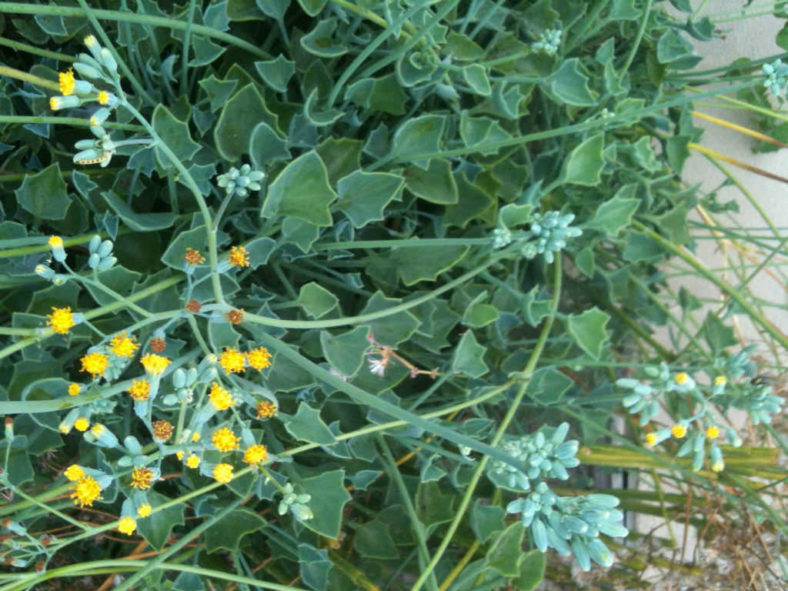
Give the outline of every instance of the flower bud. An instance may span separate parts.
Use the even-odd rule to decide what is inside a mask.
[[[113,73],[117,72],[117,63],[111,53],[107,48],[102,48],[99,53],[99,55],[97,58],[109,71]]]
[[[46,280],[51,280],[55,276],[55,272],[47,266],[42,264],[40,264],[35,267],[35,273],[39,276]]]
[[[101,72],[95,67],[80,60],[74,63],[73,67],[82,77],[90,79],[99,79],[103,78]],[[85,54],[80,54],[80,56],[89,57]],[[87,92],[92,92],[92,89]]]
[[[92,253],[89,257],[88,261],[88,265],[91,269],[96,270],[98,266],[101,261],[101,259],[97,253]]]
[[[49,104],[51,110],[56,111],[68,108],[72,108],[81,105],[81,100],[78,96],[72,95],[68,96],[54,96],[50,98]]]

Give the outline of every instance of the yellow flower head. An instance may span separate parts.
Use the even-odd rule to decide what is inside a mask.
[[[221,428],[214,431],[211,441],[214,447],[221,452],[228,452],[239,448],[238,443],[241,438],[236,436],[232,430],[228,428]]]
[[[675,382],[680,385],[683,385],[689,382],[689,375],[685,372],[679,372],[681,373],[677,373],[674,377]]]
[[[70,328],[75,325],[74,318],[70,307],[60,308],[52,307],[52,313],[46,317],[48,317],[47,324],[51,326],[54,333],[63,334],[67,334]]]
[[[100,91],[97,96],[97,101],[102,105],[107,105],[109,101],[109,94],[105,91]]]
[[[152,512],[152,506],[148,503],[144,503],[138,507],[137,512],[137,517],[144,518],[150,516]]]
[[[192,441],[195,442],[199,442],[199,441],[201,437],[199,431],[195,431],[192,435]]]
[[[724,465],[725,466],[723,461],[719,461],[714,463],[710,466],[712,471],[715,472],[720,472],[724,469]]]
[[[95,500],[102,500],[101,493],[101,488],[98,482],[90,476],[85,476],[77,480],[70,498],[74,499],[74,505],[78,504],[82,507],[87,506],[91,506]]]
[[[152,375],[161,375],[171,362],[168,358],[159,355],[148,353],[141,358],[140,362],[148,373]]]
[[[118,530],[122,533],[127,535],[131,535],[136,529],[136,520],[129,516],[124,516],[126,517],[121,518],[118,524]]]
[[[188,247],[185,254],[184,259],[188,265],[192,266],[204,263],[205,259],[202,255],[199,250],[193,249]]]
[[[221,483],[227,483],[231,481],[233,477],[233,466],[229,464],[224,463],[220,463],[215,466],[212,473],[215,480]]]
[[[62,108],[62,97],[56,96],[50,97],[49,104],[51,110],[56,111]]]
[[[83,417],[81,417],[76,420],[74,424],[74,428],[81,432],[86,431],[90,425],[89,420]]]
[[[236,403],[229,391],[221,387],[217,382],[213,382],[212,387],[209,393],[209,399],[211,404],[215,410],[220,411],[230,408]]]
[[[262,401],[258,403],[256,408],[257,412],[257,419],[264,419],[271,418],[276,416],[278,410],[276,404],[269,401]]]
[[[183,460],[183,458],[185,454],[185,452],[181,450],[180,450],[176,452],[176,457],[179,461]]]
[[[646,445],[650,446],[651,447],[657,444],[657,442],[658,438],[656,433],[650,432],[645,435],[645,439]]]
[[[80,393],[82,388],[80,384],[76,383],[73,383],[68,386],[68,394],[71,396],[76,396]]]
[[[248,267],[250,264],[248,256],[248,251],[242,246],[232,246],[228,258],[229,262],[232,266],[241,267]]]
[[[127,390],[134,401],[142,402],[148,399],[150,392],[150,385],[148,381],[144,379],[133,380],[131,385]]]
[[[680,439],[686,436],[687,430],[686,426],[679,424],[675,424],[671,429],[671,433],[675,438]]]
[[[73,71],[70,67],[68,71],[59,73],[59,86],[61,94],[65,96],[68,96],[74,93],[75,87],[75,79]]]
[[[97,423],[96,422],[91,429],[91,433],[97,438],[101,436],[106,432],[106,428],[103,424]]]
[[[194,469],[198,467],[200,463],[200,459],[197,455],[192,453],[186,458],[186,462],[187,467]]]
[[[718,427],[714,426],[710,426],[706,428],[705,433],[706,437],[713,440],[719,437],[720,431]]]
[[[227,374],[243,372],[245,367],[245,356],[237,350],[233,348],[225,348],[224,352],[219,357],[218,362]]]
[[[64,248],[64,243],[61,237],[57,236],[52,236],[48,240],[49,247],[53,249],[60,248]],[[58,97],[52,97],[53,99]]]
[[[714,385],[717,386],[725,386],[727,382],[727,379],[723,376],[718,376],[714,378]]]
[[[110,341],[110,349],[113,354],[118,357],[125,357],[130,358],[134,356],[135,352],[139,347],[134,336],[128,337],[125,331],[122,331],[114,336]]]
[[[169,421],[163,420],[159,420],[152,423],[153,430],[153,434],[156,439],[163,442],[168,440],[171,436],[173,431],[173,426]]]
[[[256,444],[249,447],[245,452],[242,461],[250,465],[255,465],[264,462],[268,458],[268,454],[266,446],[261,444]]]
[[[82,371],[89,373],[95,378],[104,375],[109,364],[107,355],[96,352],[86,354],[86,355],[81,358],[82,367]]]
[[[140,468],[135,468],[131,475],[132,482],[130,484],[131,487],[140,490],[146,490],[150,488],[154,473],[146,467],[142,467]]]
[[[259,371],[270,366],[271,354],[265,347],[259,347],[248,352],[246,355],[247,360],[250,366]]]
[[[64,471],[64,475],[70,482],[75,482],[86,476],[82,467],[76,464],[72,464]]]

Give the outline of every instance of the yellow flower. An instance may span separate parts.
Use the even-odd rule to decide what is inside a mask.
[[[184,260],[188,265],[192,266],[204,263],[205,259],[199,251],[195,249],[188,247],[184,256]]]
[[[134,336],[127,337],[126,332],[122,331],[114,336],[110,341],[110,348],[113,354],[118,357],[125,357],[130,358],[134,356],[135,352],[139,347]]]
[[[131,476],[132,480],[130,486],[139,490],[146,490],[150,488],[154,473],[146,467],[142,467],[134,469]]]
[[[168,440],[171,436],[173,431],[173,425],[169,421],[163,420],[159,420],[152,423],[153,430],[153,434],[156,439],[163,442]]]
[[[719,461],[714,463],[710,466],[712,471],[717,472],[721,472],[724,468],[724,463],[723,461]]]
[[[171,362],[168,358],[159,355],[148,353],[141,358],[140,362],[148,373],[152,375],[159,375],[164,372],[164,371]]]
[[[106,429],[104,425],[99,423],[95,423],[91,429],[91,433],[97,438],[104,434],[106,431]]]
[[[675,438],[680,439],[686,436],[687,430],[685,426],[680,424],[675,424],[671,429],[671,433]]]
[[[213,382],[212,387],[209,393],[209,400],[215,410],[220,411],[230,408],[236,403],[229,391],[221,387],[217,382]]]
[[[68,386],[68,394],[71,396],[77,396],[81,391],[81,385],[76,383],[73,383]]]
[[[73,464],[67,468],[64,472],[64,476],[71,482],[75,482],[86,476],[85,475],[85,471],[79,465]]]
[[[53,333],[63,334],[67,334],[70,328],[75,325],[74,318],[70,307],[60,308],[52,307],[52,313],[46,317],[49,319],[47,324],[52,326]]]
[[[271,353],[264,347],[260,347],[248,352],[246,355],[247,360],[250,366],[259,371],[270,366]]]
[[[223,368],[228,375],[232,373],[240,373],[244,371],[245,363],[245,356],[234,348],[225,348],[224,352],[219,357],[218,362]]]
[[[83,42],[87,47],[91,47],[97,45],[97,41],[95,37],[92,35],[88,35],[84,38]]]
[[[229,464],[224,463],[220,463],[215,466],[212,472],[214,479],[221,483],[227,483],[231,481],[233,476],[233,466]]]
[[[118,530],[122,533],[127,535],[131,535],[136,529],[136,520],[129,516],[124,516],[126,517],[121,518],[118,524]]]
[[[76,420],[74,424],[74,428],[81,432],[85,431],[89,428],[90,424],[89,425],[89,420],[83,417],[81,417]]]
[[[714,378],[714,384],[717,386],[725,386],[727,382],[727,379],[723,376],[718,376]]]
[[[48,241],[49,246],[53,249],[58,248],[64,248],[64,243],[61,237],[57,236],[51,236]],[[52,97],[54,99],[58,97]]]
[[[199,432],[197,431],[195,431],[192,435],[192,440],[193,442],[197,442],[199,441],[201,437]]]
[[[138,507],[137,513],[138,517],[142,518],[150,516],[152,512],[152,506],[148,503],[144,503]]]
[[[50,97],[49,104],[51,110],[56,111],[62,108],[62,98],[57,96]]]
[[[200,463],[200,459],[197,455],[192,453],[186,458],[186,462],[187,467],[194,469],[198,467]]]
[[[176,452],[176,458],[180,461],[182,461],[185,454],[185,452],[181,450],[180,450]]]
[[[250,465],[253,465],[264,462],[268,458],[268,454],[266,446],[261,444],[256,444],[249,447],[244,454],[242,461]]]
[[[706,437],[710,439],[715,439],[719,436],[720,432],[718,427],[714,426],[710,426],[706,428],[705,433]]]
[[[250,264],[248,256],[248,251],[242,246],[232,246],[228,258],[229,262],[232,266],[241,267],[248,267]]]
[[[109,101],[109,96],[107,92],[105,91],[100,91],[97,96],[97,101],[102,105],[107,105]]]
[[[75,80],[73,71],[70,67],[68,71],[59,73],[59,86],[61,94],[65,96],[68,96],[74,93],[75,87]]]
[[[241,438],[236,436],[232,430],[228,428],[221,428],[214,431],[211,441],[214,447],[221,452],[228,452],[239,448],[238,443]]]
[[[257,418],[260,419],[272,418],[272,417],[276,416],[278,410],[276,404],[268,401],[262,401],[258,403],[256,408],[257,412]]]
[[[645,441],[648,446],[653,446],[657,444],[657,442],[658,438],[656,433],[650,432],[645,435]]]
[[[676,374],[674,378],[675,382],[680,385],[682,385],[686,384],[689,380],[689,375],[685,372],[681,372],[677,374]]]
[[[74,499],[74,505],[78,504],[82,507],[87,506],[91,506],[95,500],[102,500],[101,493],[101,488],[98,482],[90,476],[85,476],[77,480],[70,498]]]
[[[131,386],[127,390],[134,401],[142,402],[148,399],[150,392],[150,385],[148,381],[144,379],[139,380],[133,380]]]
[[[93,377],[104,376],[109,364],[107,355],[96,352],[95,352],[84,355],[81,359],[83,373],[84,372],[90,373]]]

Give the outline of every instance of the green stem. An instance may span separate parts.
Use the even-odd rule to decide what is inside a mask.
[[[521,376],[522,381],[514,400],[509,404],[509,408],[491,442],[492,447],[497,446],[517,412],[522,401],[529,383],[546,343],[555,318],[560,297],[562,277],[561,259],[559,256],[554,263],[554,278],[553,295],[551,301],[551,314],[546,318],[535,347]],[[440,545],[429,564],[411,588],[411,591],[418,591],[424,584],[427,578],[433,571],[444,554],[457,530],[470,503],[479,481],[490,458],[486,455],[481,458],[468,484],[459,506],[456,510],[455,516],[444,535]]]
[[[647,1],[643,17],[637,34],[627,58],[621,69],[621,77],[626,74],[634,59],[638,50],[646,29],[653,1],[654,0],[647,0]]]
[[[42,57],[69,63],[75,62],[76,58],[70,55],[42,49],[36,46],[13,40],[0,37],[0,46],[5,46],[16,50],[25,52]]]
[[[180,85],[180,94],[188,96],[187,78],[189,55],[189,46],[191,39],[192,30],[194,25],[193,21],[196,4],[196,0],[190,0],[189,7],[189,11],[187,19],[187,25],[184,36],[182,55],[182,61]]]
[[[0,115],[0,124],[7,123],[16,123],[20,124],[31,123],[38,123],[56,125],[63,125],[79,127],[90,127],[89,119],[51,116],[22,116]],[[106,128],[140,132],[145,129],[137,125],[106,122],[102,125]]]

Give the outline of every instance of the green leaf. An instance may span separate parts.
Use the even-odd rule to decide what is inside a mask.
[[[662,259],[668,252],[656,241],[641,232],[631,231],[626,234],[627,240],[622,255],[623,259],[630,262],[652,262]]]
[[[562,176],[565,183],[575,184],[587,186],[594,186],[600,183],[602,170],[604,166],[603,150],[604,146],[604,134],[598,134],[587,139],[572,150],[564,165]]]
[[[520,562],[522,555],[522,544],[525,530],[521,522],[518,521],[507,527],[495,540],[488,551],[485,560],[488,566],[504,576],[513,577],[520,575]]]
[[[200,251],[205,256],[205,250],[207,243],[207,235],[204,225],[193,229],[180,233],[170,244],[161,259],[164,264],[178,270],[184,270],[184,257],[188,248]]]
[[[334,443],[335,439],[329,428],[320,416],[319,411],[312,408],[304,402],[300,402],[298,409],[295,415],[289,415],[283,414],[279,415],[287,431],[295,438],[304,441],[326,445]]]
[[[415,507],[420,520],[427,530],[427,535],[437,525],[451,521],[455,516],[454,506],[455,501],[458,497],[454,494],[444,493],[438,483],[434,482],[420,483],[417,490]]]
[[[389,173],[372,172],[372,173],[355,170],[351,174],[340,179],[337,185],[339,200],[336,205],[351,221],[356,228],[361,228],[370,222],[384,219],[384,209],[393,200],[399,200],[404,184],[404,180],[400,175]]]
[[[325,58],[334,58],[345,54],[348,50],[346,44],[333,38],[337,25],[336,18],[331,17],[320,20],[313,30],[301,38],[300,43],[304,50],[314,55]]]
[[[267,525],[267,521],[251,509],[239,508],[229,513],[214,523],[204,534],[205,548],[209,553],[224,549],[232,553],[238,553],[241,542],[246,535],[260,530]]]
[[[561,372],[551,367],[538,370],[534,373],[532,378],[527,387],[526,392],[527,396],[536,402],[547,405],[556,403],[560,401],[573,383],[571,379]]]
[[[171,212],[165,213],[136,213],[121,199],[116,195],[110,191],[101,192],[102,196],[112,210],[122,219],[126,226],[133,230],[140,232],[148,232],[170,228],[174,223],[177,218],[176,214]]]
[[[321,591],[327,588],[328,576],[333,568],[333,564],[328,557],[328,550],[320,550],[308,544],[302,543],[298,545],[298,556],[299,572],[301,579],[307,586],[316,591]]]
[[[301,522],[309,529],[319,534],[335,540],[339,535],[341,529],[342,513],[345,505],[351,498],[344,485],[344,470],[334,470],[310,478],[304,479],[301,484],[306,493],[311,495],[309,506],[314,514],[314,518]]]
[[[335,186],[340,179],[347,176],[361,168],[360,160],[363,149],[363,141],[349,138],[336,138],[328,137],[319,144],[316,149],[320,157],[327,168],[330,186]]]
[[[470,247],[449,245],[445,246],[402,247],[393,249],[390,259],[403,283],[409,286],[422,281],[432,281],[459,262],[468,251]]]
[[[407,339],[416,331],[420,324],[416,316],[407,311],[403,311],[369,322],[370,331],[377,342],[385,346],[395,347],[401,342]],[[380,292],[376,292],[368,301],[361,314],[367,314],[384,310],[402,303],[402,299],[387,298]]]
[[[182,163],[191,159],[200,150],[200,144],[192,140],[187,123],[176,118],[168,108],[160,104],[155,108],[151,122],[154,129]],[[173,167],[171,161],[156,147],[155,151],[159,165],[165,168]]]
[[[477,500],[472,507],[470,518],[470,524],[476,538],[481,544],[485,543],[496,533],[504,529],[504,521],[505,513],[503,508],[498,506],[482,504],[481,500]]]
[[[471,64],[463,67],[463,77],[474,93],[483,96],[489,96],[492,91],[490,83],[488,78],[486,69],[479,64]]]
[[[575,257],[574,262],[578,269],[587,277],[593,277],[595,270],[595,258],[594,251],[592,246],[587,246],[579,251]]]
[[[482,302],[486,297],[486,293],[482,293],[469,303],[464,312],[462,323],[471,328],[481,328],[495,322],[499,317],[499,311],[495,306]]]
[[[333,335],[326,331],[321,331],[320,340],[324,356],[330,365],[345,377],[354,377],[363,365],[366,351],[371,347],[367,337],[367,327],[361,326],[354,329],[338,335]]]
[[[465,61],[479,59],[484,56],[484,50],[476,43],[467,36],[453,31],[448,33],[445,49],[456,59]]]
[[[198,83],[205,93],[209,101],[211,111],[213,112],[219,109],[226,103],[238,84],[238,80],[221,80],[217,78],[212,73],[208,78],[202,79]]]
[[[286,138],[282,137],[271,126],[264,122],[260,122],[254,128],[250,136],[249,150],[248,150],[254,168],[259,169],[263,169],[273,162],[284,160],[291,160],[292,156],[287,148]]]
[[[129,270],[118,264],[112,268],[102,272],[98,273],[98,280],[105,286],[122,295],[126,295],[130,293],[134,285],[142,275],[138,272]],[[84,285],[99,305],[109,305],[118,300],[115,297],[96,287],[90,284]]]
[[[484,356],[486,348],[478,343],[472,331],[468,330],[463,335],[455,351],[451,366],[453,372],[465,374],[473,378],[478,378],[490,371],[484,360]]]
[[[399,556],[388,526],[380,521],[374,520],[360,526],[356,529],[353,544],[354,549],[360,555],[366,558],[371,558],[385,560],[395,559]]]
[[[51,220],[59,220],[64,219],[71,202],[66,190],[66,185],[62,178],[59,165],[57,162],[36,173],[25,175],[21,185],[15,192],[16,199],[23,209],[27,211],[37,218]]]
[[[583,226],[587,229],[593,229],[601,231],[612,237],[617,235],[622,228],[629,226],[632,216],[638,208],[640,204],[640,200],[635,198],[629,198],[624,195],[634,195],[637,188],[633,183],[632,185],[626,185],[617,191],[614,197],[601,205],[596,212],[594,216],[589,222]]]
[[[452,174],[451,165],[447,159],[430,159],[426,170],[416,166],[409,166],[405,173],[405,185],[413,194],[426,201],[438,204],[456,204],[459,199],[457,185]]]
[[[276,247],[276,243],[273,239],[266,237],[261,237],[253,240],[245,245],[249,258],[250,268],[254,269],[262,265],[266,264],[270,255]]]
[[[338,303],[338,298],[322,286],[315,282],[309,282],[301,287],[298,298],[296,302],[307,314],[314,318],[320,318],[337,307]]]
[[[269,187],[267,196],[262,209],[262,217],[283,216],[292,216],[319,226],[328,226],[333,223],[328,205],[338,197],[329,184],[326,167],[317,153],[313,150],[300,156],[285,167]]]
[[[321,110],[317,106],[319,92],[318,88],[313,88],[304,104],[304,115],[308,120],[312,124],[319,127],[330,125],[339,119],[345,113],[338,109],[333,109]]]
[[[604,343],[608,340],[609,336],[605,327],[610,319],[609,314],[595,307],[580,314],[569,315],[567,326],[570,333],[580,347],[594,359],[599,359],[604,347]]]
[[[250,83],[243,87],[227,101],[222,110],[214,132],[214,139],[217,150],[222,157],[231,162],[237,161],[249,149],[252,132],[258,123],[265,122],[273,129],[278,129],[278,121],[276,116],[268,109],[264,99],[257,89],[254,84]]]
[[[195,54],[188,64],[191,67],[200,67],[205,66],[211,63],[224,53],[226,48],[213,42],[208,38],[201,36],[196,36],[192,46]]]
[[[588,87],[589,78],[584,72],[579,58],[571,58],[564,61],[561,66],[549,79],[549,87],[553,94],[561,101],[566,104],[576,106],[595,106],[599,95]]]
[[[657,58],[660,63],[671,63],[693,55],[693,49],[692,44],[683,37],[679,30],[671,27],[660,37],[657,43]]]
[[[642,11],[637,9],[635,6],[635,0],[613,0],[608,16],[608,20],[634,20],[640,17]]]
[[[441,115],[428,114],[409,119],[402,124],[395,133],[392,142],[392,155],[397,156],[405,156],[412,154],[430,153],[439,151],[446,124],[446,117]]]
[[[379,111],[394,115],[405,115],[405,106],[407,95],[393,73],[379,78],[365,78],[351,84],[347,89],[345,95],[346,99],[368,109]]]
[[[149,518],[137,520],[137,529],[139,533],[154,549],[159,550],[165,547],[173,528],[184,524],[184,512],[185,506],[180,503],[159,511]],[[154,507],[158,507],[171,499],[150,489],[146,494],[148,502]]]
[[[546,554],[536,549],[534,549],[524,554],[520,561],[520,576],[511,581],[513,586],[517,591],[534,591],[543,580],[546,564]]]
[[[295,63],[280,54],[274,60],[260,61],[253,62],[258,73],[264,82],[273,89],[278,92],[283,93],[287,91],[287,84],[295,72]]]
[[[328,1],[329,0],[298,0],[298,3],[307,14],[312,17],[317,16],[323,9]]]
[[[732,328],[725,325],[719,317],[712,312],[708,312],[703,324],[702,329],[703,335],[713,354],[717,356],[723,353],[726,347],[735,346],[738,342]]]
[[[479,151],[484,155],[489,155],[497,153],[500,148],[484,148],[484,146],[511,139],[511,135],[502,128],[499,122],[487,117],[473,117],[469,116],[467,111],[462,111],[460,118],[460,136],[467,147],[479,147]]]

